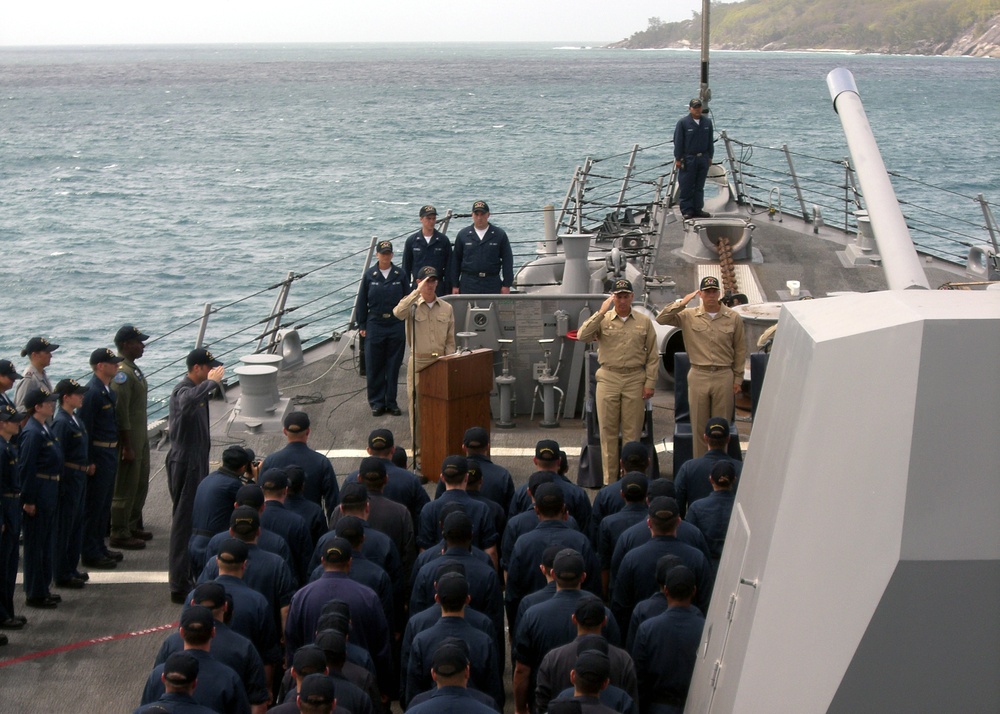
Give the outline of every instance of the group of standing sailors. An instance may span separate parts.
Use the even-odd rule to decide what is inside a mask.
[[[135,361],[142,356],[147,336],[132,325],[125,325],[114,336],[117,353],[104,346],[93,351],[89,360],[92,376],[86,386],[68,377],[53,385],[47,370],[59,345],[43,337],[32,337],[20,354],[30,360],[22,375],[10,360],[0,360],[0,496],[2,500],[3,525],[0,540],[0,629],[21,630],[28,620],[15,612],[13,598],[20,557],[19,542],[22,536],[25,603],[30,608],[55,609],[63,597],[51,589],[83,589],[90,576],[80,568],[113,569],[124,557],[120,549],[139,550],[153,536],[142,526],[142,512],[148,486],[149,454],[146,426],[146,381]],[[16,384],[13,400],[6,394]]]

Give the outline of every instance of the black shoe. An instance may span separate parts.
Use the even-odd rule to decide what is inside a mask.
[[[108,550],[104,553],[104,557],[115,561],[116,562],[121,562],[124,557],[122,552],[113,550]]]
[[[131,533],[132,537],[144,541],[148,541],[152,540],[153,536],[151,532],[141,529],[136,530],[132,530]]]
[[[41,609],[53,609],[57,607],[58,602],[48,597],[44,597],[42,598],[30,598],[26,599],[26,605],[30,607]]]
[[[401,416],[403,411],[397,406],[387,408],[388,413],[394,416]]]
[[[383,407],[379,407],[377,408],[373,408],[371,411],[373,417],[377,417],[383,415],[387,410]]]
[[[23,616],[19,616],[15,615],[12,619],[18,620],[19,621],[23,624],[27,624],[27,618]]]
[[[140,550],[145,548],[145,541],[134,537],[127,538],[110,538],[110,545],[116,548],[121,548],[127,550]]]
[[[90,580],[89,575],[90,574],[78,572],[80,571],[74,571],[74,577],[78,578],[86,582]]]
[[[48,593],[46,597],[51,600],[57,603],[61,602],[62,600],[61,595],[57,594],[53,594],[52,592]]]
[[[4,635],[0,635],[0,646],[6,646],[9,642],[8,638]]]
[[[186,593],[171,591],[170,596],[171,602],[175,604],[184,604],[186,599]]]
[[[697,217],[704,218],[708,218],[712,216],[712,214],[703,210],[699,210],[695,212],[695,216]]]
[[[82,589],[85,585],[85,581],[79,578],[71,577],[72,578],[56,580],[55,583],[56,587],[71,589]]]
[[[693,212],[689,212],[689,213],[682,214],[682,215],[685,220],[690,220],[695,218],[699,216],[697,214]]]
[[[0,621],[0,629],[11,630],[18,630],[24,627],[25,623],[15,616],[6,620]]]
[[[90,568],[99,569],[114,569],[117,565],[117,561],[110,557],[103,557],[96,559],[86,559],[82,560],[83,565]]]

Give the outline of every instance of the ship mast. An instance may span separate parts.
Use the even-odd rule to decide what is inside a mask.
[[[703,0],[702,9],[701,62],[701,72],[699,96],[702,102],[704,111],[708,113],[711,96],[711,91],[709,84],[710,14],[710,0]]]

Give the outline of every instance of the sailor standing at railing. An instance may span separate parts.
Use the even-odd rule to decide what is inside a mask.
[[[410,410],[410,423],[415,463],[419,464],[419,419],[416,413],[416,392],[420,372],[441,357],[456,351],[453,307],[437,298],[436,289],[440,276],[434,267],[426,266],[419,272],[417,288],[399,302],[393,310],[396,317],[406,322],[406,337],[410,348],[407,385]]]
[[[436,293],[440,296],[451,293],[451,287],[446,277],[453,247],[447,236],[436,229],[437,212],[433,205],[423,205],[419,212],[421,229],[410,235],[405,242],[401,267],[409,290],[416,286],[417,276],[423,267],[429,265],[436,268],[441,277]]]
[[[707,218],[711,215],[704,211],[704,187],[714,152],[712,120],[703,114],[702,100],[696,98],[689,101],[689,114],[681,118],[677,123],[673,137],[675,165],[678,171],[679,201],[680,209],[684,218]]]
[[[390,241],[384,240],[377,243],[378,263],[364,273],[359,289],[355,312],[357,323],[360,327],[360,335],[365,338],[364,354],[366,370],[368,400],[373,416],[380,416],[387,412],[395,416],[401,415],[401,410],[397,402],[398,378],[405,347],[404,323],[393,314],[393,309],[408,291],[404,272],[392,263],[393,246]]]
[[[449,271],[449,278],[453,294],[490,294],[509,293],[513,280],[513,258],[509,240],[506,231],[489,223],[490,211],[486,201],[477,201],[472,205],[473,224],[463,229],[457,234]]]

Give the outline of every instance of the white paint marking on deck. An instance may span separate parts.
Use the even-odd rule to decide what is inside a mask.
[[[492,457],[534,457],[534,447],[506,447],[494,446],[489,450]],[[366,451],[358,449],[332,449],[318,452],[329,458],[336,459],[363,458],[369,455]],[[662,440],[656,443],[656,449],[658,453],[673,453],[673,441]],[[580,457],[581,447],[562,447],[569,457]],[[749,442],[741,442],[741,449],[746,450]]]
[[[107,571],[87,569],[89,580],[86,587],[94,585],[141,584],[168,584],[168,571]],[[22,582],[22,576],[20,573],[17,579],[18,584]],[[65,589],[55,586],[56,591],[65,591]]]

